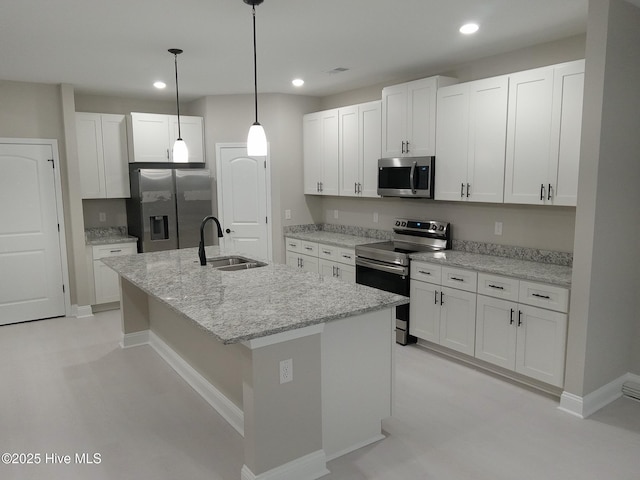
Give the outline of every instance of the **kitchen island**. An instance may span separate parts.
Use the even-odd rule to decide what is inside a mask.
[[[315,479],[327,473],[326,461],[382,438],[380,421],[391,414],[393,388],[393,307],[409,302],[407,298],[275,264],[237,271],[224,271],[198,263],[197,249],[184,249],[105,259],[105,263],[120,275],[123,347],[149,344],[223,416],[244,438],[244,462],[241,479]],[[207,247],[207,258],[237,254],[216,247]]]

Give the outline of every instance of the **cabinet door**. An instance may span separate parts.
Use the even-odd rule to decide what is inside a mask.
[[[546,198],[547,178],[550,154],[551,130],[550,126],[553,88],[553,66],[517,73],[509,76],[509,90],[504,202],[509,203],[534,204],[543,204]]]
[[[339,151],[338,138],[339,134],[338,125],[338,109],[323,112],[322,121],[323,125],[322,130],[322,149],[321,147],[322,160],[321,195],[339,195],[339,171],[338,167],[339,161]]]
[[[324,277],[337,277],[337,273],[336,268],[337,263],[332,261],[320,258],[318,261],[319,269],[319,273]]]
[[[458,201],[465,199],[467,177],[469,121],[469,84],[461,84],[440,88],[437,95],[438,107],[437,118],[436,163],[435,190],[435,199]]]
[[[516,366],[516,372],[520,373],[558,387],[563,387],[566,344],[567,314],[560,313],[525,305],[519,305],[520,317],[520,324],[517,329]]]
[[[170,160],[170,152],[172,147],[169,137],[169,116],[159,114],[131,113],[132,125],[132,133],[133,155],[130,161],[139,162],[166,162]]]
[[[339,177],[340,183],[339,194],[342,196],[359,196],[358,184],[360,183],[359,123],[359,119],[358,106],[339,108],[338,130],[339,152]]]
[[[119,301],[120,299],[118,274],[99,260],[94,260],[94,276],[96,300],[96,304],[100,304],[105,303]]]
[[[508,92],[509,82],[508,75],[494,78],[472,82],[469,87],[469,136],[468,151],[467,190],[464,195],[469,201],[493,203],[502,203],[504,198],[504,182]],[[441,164],[438,162],[438,175],[441,171]]]
[[[101,114],[101,119],[104,159],[105,181],[106,198],[125,198],[130,197],[130,187],[128,166],[129,160],[127,146],[127,130],[126,119],[124,115]]]
[[[474,355],[475,345],[476,294],[471,292],[462,291],[446,287],[440,287],[442,291],[440,310],[440,345],[444,346],[469,355]]]
[[[549,168],[549,181],[547,197],[554,205],[566,205],[575,206],[577,202],[577,190],[581,135],[584,80],[584,60],[579,60],[555,68],[552,121],[551,156]]]
[[[322,176],[322,112],[305,115],[303,119],[303,147],[304,169],[304,194],[320,194],[319,186]]]
[[[360,194],[364,197],[379,197],[377,193],[378,171],[378,159],[381,158],[381,145],[382,125],[381,102],[376,101],[359,105],[359,143],[360,165]]]
[[[106,198],[102,132],[102,127],[100,114],[88,113],[76,113],[76,130],[80,176],[81,192],[82,198]]]
[[[430,283],[415,281],[411,281],[410,286],[410,334],[422,339],[436,343],[440,343],[440,325],[439,286]]]
[[[338,263],[337,266],[337,275],[339,279],[345,282],[354,284],[356,283],[355,276],[356,275],[355,270],[355,266]]]
[[[407,139],[407,84],[394,85],[396,86],[385,87],[382,92],[382,157],[395,157],[404,155],[403,146]]]
[[[428,156],[435,155],[436,109],[437,78],[434,77],[407,83],[407,137],[408,145],[405,153],[411,156]]]
[[[484,296],[478,294],[477,299],[476,332],[475,339],[475,357],[479,359],[511,370],[515,370],[516,348],[516,339],[518,307],[516,303]]]
[[[299,255],[301,262],[301,268],[305,271],[313,272],[315,273],[319,273],[319,260],[317,257],[313,257],[306,255]]]
[[[188,149],[188,159],[189,163],[201,163],[205,162],[204,145],[203,122],[202,117],[190,116],[184,116],[180,115],[180,129],[182,137]],[[178,125],[177,116],[172,115],[170,117],[170,135],[169,142],[171,151],[170,156],[173,162],[172,153],[173,145],[178,137]]]
[[[296,253],[291,251],[287,251],[286,254],[286,265],[296,268],[300,268],[300,261],[299,263],[300,258],[299,254]]]

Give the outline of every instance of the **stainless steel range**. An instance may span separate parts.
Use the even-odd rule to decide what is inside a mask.
[[[408,297],[410,292],[409,254],[419,252],[434,252],[451,248],[451,231],[449,223],[437,221],[422,221],[402,219],[395,219],[393,240],[373,243],[356,246],[356,282],[362,284]],[[396,307],[396,342],[403,345],[415,342],[416,338],[409,334],[409,304]]]

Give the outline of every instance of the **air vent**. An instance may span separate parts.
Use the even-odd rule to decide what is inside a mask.
[[[336,74],[344,72],[349,70],[349,68],[341,67],[337,67],[332,70],[331,70],[326,73],[332,74]]]

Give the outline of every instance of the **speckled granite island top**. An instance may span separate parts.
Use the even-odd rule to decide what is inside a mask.
[[[286,331],[408,303],[408,298],[360,285],[347,283],[331,278],[323,278],[317,273],[303,272],[281,264],[271,264],[263,267],[237,271],[222,272],[209,266],[199,266],[197,248],[191,248],[102,259],[106,264],[134,285],[194,322],[224,344],[237,343]],[[208,258],[242,253],[226,251],[218,247],[207,247]]]
[[[418,253],[409,255],[412,260],[441,264],[447,266],[465,268],[482,272],[506,276],[570,288],[572,271],[571,267],[489,255],[448,250],[446,252],[432,253]]]

